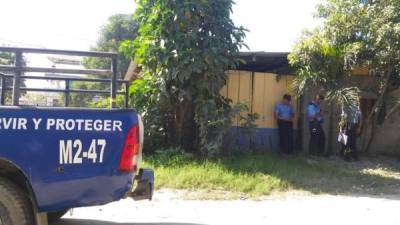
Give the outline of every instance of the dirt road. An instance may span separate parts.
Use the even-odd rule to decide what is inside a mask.
[[[61,221],[54,225],[168,225],[230,224],[247,225],[247,224],[280,225],[291,224],[318,225],[359,224],[366,225],[371,224],[400,225],[399,211],[400,207],[400,196],[376,196],[360,197],[321,195],[317,196],[303,195],[289,195],[271,198],[261,201],[242,200],[228,201],[203,201],[183,200],[171,191],[164,190],[156,193],[155,198],[152,202],[135,202],[129,199],[109,204],[105,206],[75,209],[72,215],[66,215]]]

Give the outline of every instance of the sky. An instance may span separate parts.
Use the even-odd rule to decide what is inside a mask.
[[[1,0],[0,17],[0,45],[4,44],[14,46],[79,50],[87,50],[96,43],[99,30],[111,15],[119,13],[133,13],[136,7],[133,0]],[[251,51],[272,51],[276,52],[289,51],[301,32],[305,28],[311,28],[319,22],[312,17],[316,4],[321,0],[236,0],[233,17],[234,22],[238,25],[242,25],[249,30],[246,41]]]
[[[132,13],[136,10],[135,0],[1,0],[0,15],[0,45],[19,47],[25,47],[72,50],[90,50],[90,47],[95,45],[98,38],[99,31],[111,15],[123,13],[127,14]],[[312,17],[317,3],[323,0],[236,0],[232,17],[236,25],[241,25],[248,29],[246,41],[249,48],[242,51],[253,51],[286,52],[290,50],[303,29],[318,26],[318,21]],[[46,67],[55,66],[43,55],[26,55],[28,66]],[[37,80],[27,80],[29,87],[38,87],[49,85]]]
[[[285,52],[290,51],[293,45],[299,37],[303,30],[312,28],[318,25],[319,21],[313,17],[317,4],[322,2],[319,0],[236,0],[236,4],[233,9],[233,19],[236,25],[242,25],[250,31],[247,34],[246,42],[251,51]]]

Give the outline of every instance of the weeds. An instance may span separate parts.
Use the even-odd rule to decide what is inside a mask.
[[[156,188],[163,188],[184,189],[208,191],[226,191],[234,193],[242,193],[250,197],[259,197],[275,192],[295,191],[300,190],[314,193],[349,194],[390,194],[395,191],[393,187],[400,187],[400,180],[395,178],[371,173],[365,174],[365,168],[362,169],[338,165],[337,162],[319,158],[311,159],[304,157],[284,157],[273,154],[265,154],[255,155],[243,154],[238,156],[216,160],[196,160],[192,155],[183,153],[178,150],[169,150],[146,158],[146,166],[154,168],[156,173]]]

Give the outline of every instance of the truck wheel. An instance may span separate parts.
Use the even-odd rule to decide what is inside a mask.
[[[47,213],[48,222],[50,223],[58,221],[61,217],[67,213],[69,209],[65,209],[67,210],[55,211],[57,212],[51,212]]]
[[[4,178],[0,177],[0,225],[33,225],[34,223],[32,205],[28,197],[24,191],[16,185]]]

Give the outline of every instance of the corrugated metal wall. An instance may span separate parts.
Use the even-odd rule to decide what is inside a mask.
[[[273,150],[277,151],[279,148],[279,138],[277,126],[274,116],[274,110],[276,103],[280,102],[285,93],[290,93],[294,76],[286,75],[279,76],[271,73],[259,73],[243,71],[229,71],[229,79],[226,86],[221,91],[222,95],[230,98],[233,102],[233,104],[239,103],[244,103],[248,104],[250,111],[259,115],[259,119],[256,121],[257,129],[252,137],[248,137],[248,135],[241,130],[238,117],[233,120],[234,127],[226,139],[227,139],[227,145],[231,144],[234,147],[241,146],[242,150],[257,149],[261,151]],[[296,112],[299,112],[298,103],[297,99],[293,99],[293,106]],[[297,128],[297,118],[294,127]],[[296,118],[300,114],[296,113]],[[298,140],[295,136],[295,141]]]
[[[259,128],[278,128],[274,116],[274,108],[277,103],[282,100],[282,96],[286,93],[290,93],[294,76],[288,75],[283,75],[279,76],[271,73],[256,73],[244,71],[229,71],[229,79],[226,86],[220,91],[223,95],[232,99],[234,105],[239,102],[248,104],[249,107],[252,113],[256,113],[260,116],[256,123]],[[293,103],[294,108],[298,112],[297,102],[294,98]],[[235,126],[239,126],[237,117],[234,122]]]

